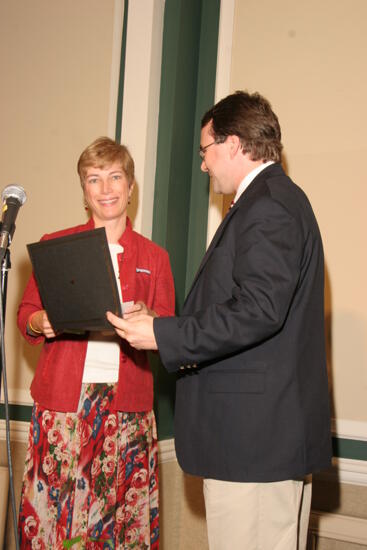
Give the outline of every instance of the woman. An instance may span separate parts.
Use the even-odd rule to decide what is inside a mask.
[[[153,408],[153,386],[152,375],[145,352],[135,350],[113,333],[90,333],[89,337],[55,334],[42,304],[33,274],[26,288],[18,313],[18,325],[23,335],[30,344],[44,343],[31,388],[34,401],[21,499],[19,526],[21,548],[53,549],[66,548],[157,549],[159,545],[158,504],[157,438]],[[133,231],[126,211],[134,186],[134,163],[127,148],[104,136],[93,142],[80,156],[78,170],[86,204],[91,213],[89,223],[44,236],[49,239],[101,227],[105,228],[122,301],[135,303],[128,311],[144,311],[154,315],[172,315],[174,311],[174,286],[167,253],[155,244]]]

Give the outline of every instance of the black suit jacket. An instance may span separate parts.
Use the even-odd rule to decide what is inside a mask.
[[[248,187],[221,223],[205,255],[186,300],[181,317],[154,319],[154,330],[163,364],[171,372],[182,370],[177,384],[175,419],[175,441],[178,460],[183,470],[190,474],[231,481],[265,482],[297,478],[329,466],[331,458],[331,443],[327,376],[324,337],[324,264],[322,243],[317,223],[310,204],[303,191],[288,178],[279,164],[273,164],[262,171]]]

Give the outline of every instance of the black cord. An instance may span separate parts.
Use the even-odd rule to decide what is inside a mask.
[[[16,550],[19,550],[16,502],[15,496],[13,471],[10,441],[10,429],[9,408],[7,386],[5,350],[4,328],[3,299],[3,294],[0,290],[0,334],[2,374],[3,383],[4,405],[5,414],[6,436],[9,477],[9,482],[11,497],[13,520],[13,525],[16,548]]]

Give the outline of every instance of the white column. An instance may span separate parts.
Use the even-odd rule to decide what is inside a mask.
[[[129,3],[124,90],[121,142],[128,146],[134,159],[137,185],[129,212],[136,230],[149,238],[151,237],[152,227],[156,159],[161,69],[162,45],[164,6],[164,0],[134,0]]]
[[[230,93],[230,82],[231,70],[232,48],[233,27],[235,4],[235,0],[222,0],[220,10],[217,63],[215,97],[215,103]],[[210,194],[208,216],[207,241],[208,246],[218,226],[222,220],[222,216],[223,196],[214,193],[210,185]]]
[[[114,5],[114,16],[113,21],[114,21],[112,41],[111,77],[110,84],[110,95],[108,119],[108,136],[113,139],[115,138],[117,105],[119,82],[122,38],[124,11],[124,7],[125,3],[124,0],[115,0]]]

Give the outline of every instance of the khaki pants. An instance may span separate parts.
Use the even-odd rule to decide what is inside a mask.
[[[294,480],[268,483],[244,483],[228,482],[209,479],[204,479],[204,493],[209,544],[210,550],[305,550],[307,543],[307,534],[311,502],[311,492],[312,486],[311,476],[303,481]]]

